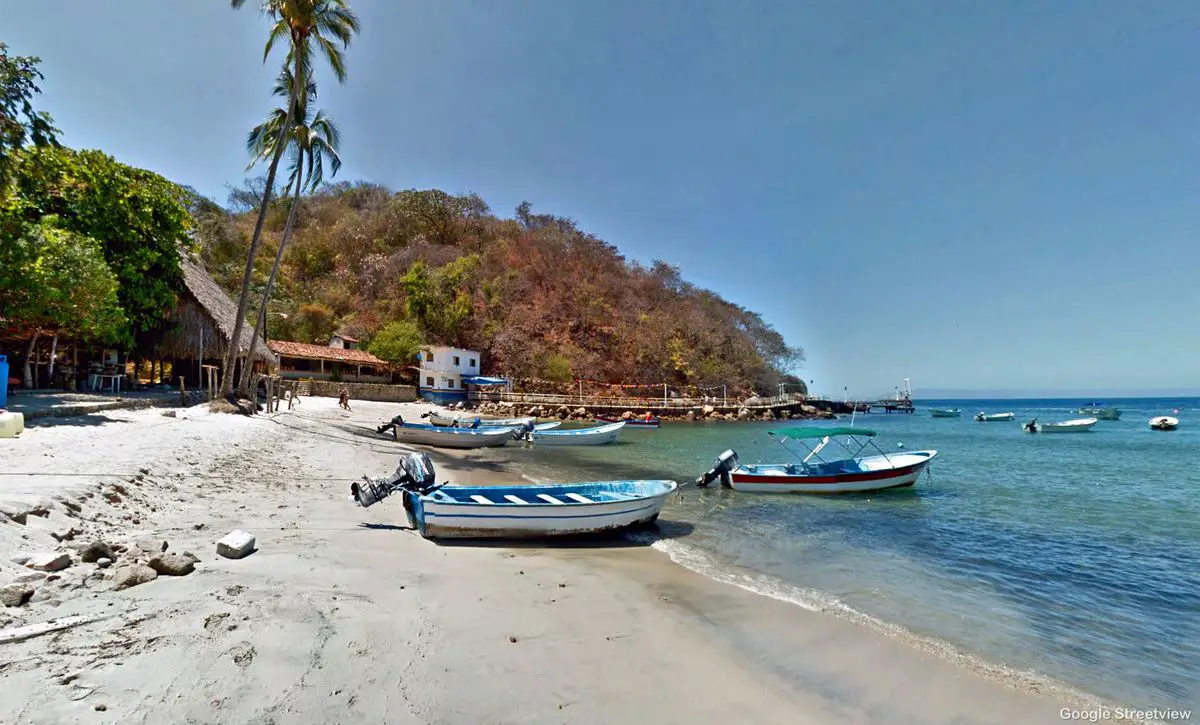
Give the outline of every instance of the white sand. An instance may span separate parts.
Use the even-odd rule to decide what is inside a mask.
[[[990,681],[856,625],[704,579],[642,546],[582,547],[442,546],[410,532],[399,501],[391,498],[365,511],[347,501],[351,480],[392,470],[403,447],[371,435],[370,429],[403,409],[409,416],[430,406],[353,402],[354,413],[341,412],[333,399],[305,398],[297,410],[269,416],[212,415],[180,420],[153,410],[92,416],[107,423],[31,427],[16,441],[0,442],[0,472],[38,472],[36,477],[0,475],[0,505],[9,510],[45,501],[51,516],[0,525],[0,587],[25,570],[8,561],[14,552],[67,550],[48,535],[76,525],[83,540],[169,542],[169,551],[191,550],[202,559],[195,572],[116,592],[94,565],[78,563],[39,587],[32,604],[0,610],[0,628],[78,614],[108,617],[70,630],[0,647],[0,723],[709,723],[1058,723],[1062,701]],[[483,483],[505,476],[471,464],[475,455],[433,452],[440,478]],[[257,535],[258,552],[236,562],[215,557],[215,541],[236,527]],[[56,496],[83,503],[78,516],[70,516]]]

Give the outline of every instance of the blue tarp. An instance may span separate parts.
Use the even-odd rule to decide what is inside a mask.
[[[468,376],[464,375],[462,378],[463,382],[470,385],[504,385],[508,383],[507,379],[501,378],[481,376]]]

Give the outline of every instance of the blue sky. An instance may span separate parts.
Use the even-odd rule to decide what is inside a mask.
[[[539,211],[569,216],[639,261],[661,258],[681,267],[686,277],[758,312],[808,354],[803,374],[818,389],[873,396],[911,376],[915,389],[1151,389],[1196,387],[1200,342],[1195,322],[1200,300],[1200,92],[1200,4],[1194,2],[986,1],[884,3],[524,0],[355,0],[364,29],[350,51],[348,84],[322,83],[321,104],[344,130],[342,178],[480,194],[504,216],[525,198]],[[46,76],[41,106],[54,115],[70,146],[99,148],[223,200],[225,185],[243,179],[245,133],[270,107],[275,63],[260,63],[266,24],[252,6],[235,13],[221,0],[198,2],[41,0],[7,6],[0,36],[16,53],[41,55]]]

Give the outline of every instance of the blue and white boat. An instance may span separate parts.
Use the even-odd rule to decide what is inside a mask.
[[[616,440],[620,431],[624,427],[625,421],[586,428],[571,429],[535,430],[532,434],[532,439],[534,446],[584,445],[598,445],[611,443]]]
[[[456,427],[438,426],[421,423],[404,422],[393,427],[395,440],[404,443],[449,448],[468,449],[501,446],[523,434],[526,429],[516,426],[500,426]]]
[[[436,483],[432,464],[426,454],[412,454],[403,457],[393,476],[351,484],[352,499],[360,506],[367,507],[396,492],[401,492],[410,523],[424,538],[536,538],[612,532],[651,525],[655,522],[668,496],[677,489],[677,483],[669,480],[626,480],[539,485],[469,486]]]

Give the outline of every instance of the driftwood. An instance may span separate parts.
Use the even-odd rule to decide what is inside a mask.
[[[81,615],[76,615],[52,621],[8,628],[0,631],[0,645],[24,640],[96,621],[105,617],[92,617]]]

